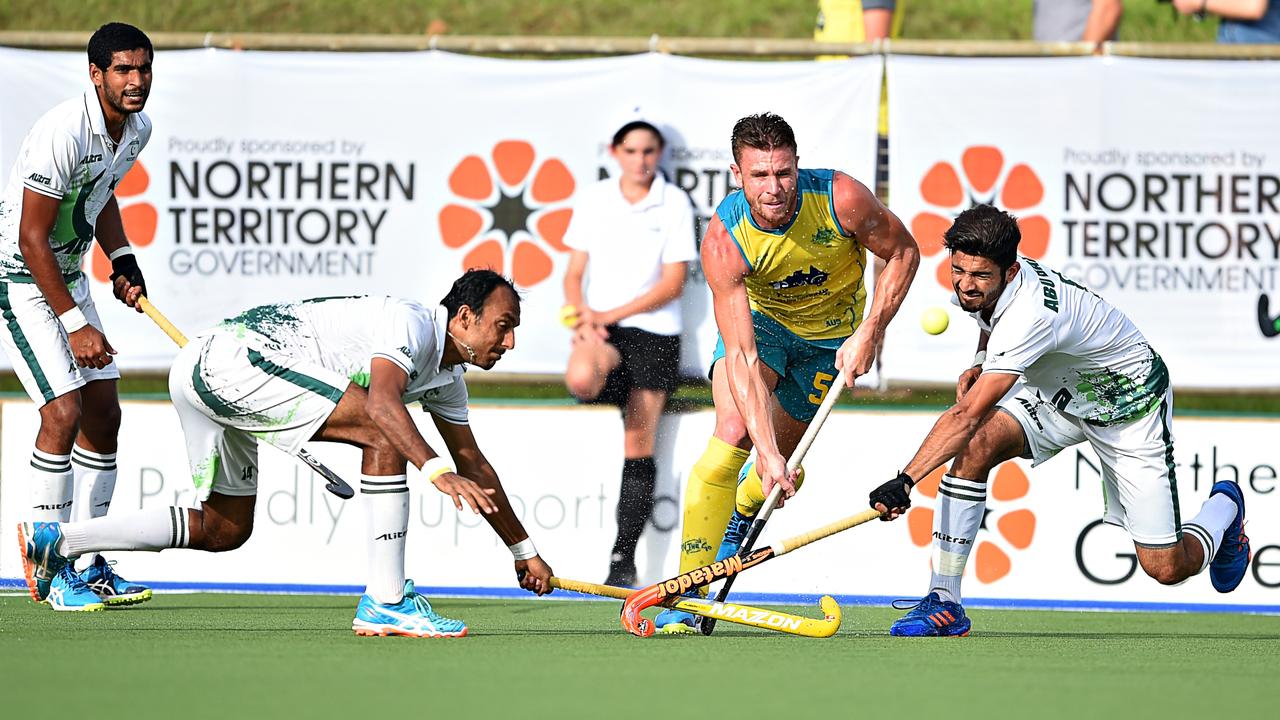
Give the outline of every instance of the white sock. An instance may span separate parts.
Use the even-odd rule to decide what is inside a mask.
[[[167,507],[126,514],[116,513],[80,522],[62,524],[64,538],[58,550],[65,556],[74,558],[85,554],[114,550],[129,550],[158,551],[170,548],[184,548],[189,546],[189,509],[182,507]]]
[[[34,448],[31,460],[30,509],[27,514],[31,521],[48,521],[66,522],[71,519],[73,504],[73,475],[69,455],[54,455]]]
[[[1222,538],[1225,531],[1235,518],[1238,508],[1234,501],[1225,494],[1219,493],[1205,501],[1196,517],[1182,526],[1183,533],[1197,540],[1204,548],[1204,559],[1199,573],[1205,572],[1221,544]]]
[[[930,592],[935,592],[945,601],[961,603],[961,583],[965,567],[985,512],[987,485],[986,480],[968,480],[945,474],[941,480],[933,530],[933,567]]]
[[[368,476],[362,474],[360,479],[361,501],[365,509],[368,544],[369,577],[366,592],[376,603],[395,604],[402,600],[405,580],[405,547],[409,516],[409,494],[406,475],[382,476]]]
[[[73,446],[71,460],[74,477],[74,503],[72,520],[77,522],[107,515],[116,483],[117,476],[116,453],[98,453],[86,450],[78,445]],[[80,568],[86,567],[95,561],[97,553],[88,553],[80,558]]]

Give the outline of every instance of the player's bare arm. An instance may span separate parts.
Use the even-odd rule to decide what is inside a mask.
[[[845,230],[854,234],[865,248],[886,263],[877,280],[872,304],[855,333],[836,353],[836,367],[844,376],[846,385],[852,386],[856,378],[870,371],[881,348],[887,326],[898,311],[914,278],[919,262],[919,250],[917,244],[899,218],[881,203],[866,186],[845,174],[835,173],[833,196],[838,220]]]
[[[530,536],[514,512],[496,472],[482,452],[469,425],[454,424],[437,417],[433,417],[435,424],[458,467],[459,472],[487,491],[492,493],[492,500],[498,510],[485,516],[486,520],[504,543],[509,546],[528,540]],[[540,595],[551,592],[550,579],[553,573],[549,565],[538,556],[524,560],[517,560],[515,569],[523,587]]]
[[[996,408],[998,402],[1013,387],[1019,376],[1008,373],[983,373],[970,390],[956,405],[943,412],[911,461],[897,478],[877,488],[872,494],[872,507],[887,515],[882,519],[892,520],[904,514],[909,506],[908,493],[914,484],[954,457],[969,445],[979,426]]]
[[[408,376],[400,366],[384,358],[374,358],[371,363],[370,376],[366,410],[374,424],[400,454],[416,467],[420,469],[430,460],[438,456],[417,430],[401,398],[408,381]],[[475,512],[493,513],[499,510],[490,497],[494,491],[483,489],[472,480],[455,472],[446,472],[432,479],[432,484],[439,490],[450,497],[458,510],[462,510],[464,502]]]
[[[49,240],[57,218],[59,200],[24,188],[22,211],[19,230],[19,248],[35,282],[55,314],[60,316],[76,307],[63,277]],[[79,367],[102,368],[109,364],[115,352],[103,334],[90,324],[85,325],[68,333],[68,338],[74,359]]]
[[[114,295],[128,306],[135,308],[138,313],[144,312],[138,304],[138,298],[147,294],[144,279],[132,251],[119,252],[129,247],[116,197],[112,194],[98,216],[95,229],[97,240],[105,256],[111,259],[113,270],[111,277]]]
[[[770,405],[771,392],[764,379],[763,363],[758,354],[748,296],[744,279],[749,269],[719,217],[712,219],[701,249],[702,266],[713,296],[713,307],[717,325],[725,346],[723,365],[735,405],[743,419],[748,433],[756,449],[763,490],[767,496],[775,483],[782,483],[786,497],[794,495],[794,477],[787,473],[785,460],[778,449]]]
[[[982,373],[982,361],[978,358],[984,358],[989,338],[989,332],[980,329],[978,345],[975,352],[975,360],[972,366],[964,371],[959,377],[956,388],[956,403],[960,402]]]

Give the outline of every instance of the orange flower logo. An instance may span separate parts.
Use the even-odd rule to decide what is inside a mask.
[[[154,241],[158,222],[158,212],[153,205],[142,200],[141,196],[149,187],[149,174],[141,162],[136,162],[116,187],[114,193],[120,206],[120,211],[126,237],[134,248],[146,247]],[[94,243],[90,263],[90,276],[100,282],[109,283],[112,270],[111,264],[99,244]]]
[[[964,177],[963,183],[955,167],[949,162],[938,162],[925,175],[920,185],[921,197],[943,213],[921,212],[912,219],[910,227],[924,257],[931,257],[944,252],[943,237],[952,222],[952,217],[967,208],[979,203],[990,203],[1017,214],[1029,211],[1039,204],[1044,196],[1044,187],[1037,175],[1028,165],[1021,163],[1012,166],[1005,174],[1005,158],[998,148],[990,146],[971,146],[963,152],[960,163]],[[1047,218],[1038,214],[1028,214],[1017,220],[1022,236],[1019,250],[1022,255],[1035,259],[1041,259],[1047,251],[1051,227]],[[945,261],[945,254],[936,269],[937,281],[950,292],[953,288],[950,277],[950,263]]]
[[[1033,540],[1036,523],[1036,516],[1030,509],[990,510],[991,500],[1008,503],[1024,498],[1029,491],[1030,483],[1024,471],[1014,462],[1006,462],[999,467],[989,486],[988,508],[980,529],[988,532],[979,536],[971,566],[979,582],[986,584],[993,583],[1008,575],[1012,568],[1011,550],[1026,550]],[[912,542],[922,547],[931,545],[934,520],[933,507],[915,506],[908,512],[907,523]],[[939,468],[915,486],[922,495],[936,501],[940,483],[946,468]],[[994,528],[990,527],[987,520],[995,516]]]
[[[562,241],[573,211],[564,205],[574,192],[575,182],[564,162],[555,158],[539,158],[533,146],[526,141],[506,140],[496,144],[488,158],[470,155],[462,159],[449,175],[449,188],[459,201],[442,207],[438,217],[442,241],[447,248],[465,250],[462,269],[482,267],[511,275],[517,285],[529,288],[548,278],[554,268],[553,253],[568,252]]]

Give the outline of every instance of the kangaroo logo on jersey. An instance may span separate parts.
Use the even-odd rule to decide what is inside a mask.
[[[830,246],[836,243],[838,239],[837,234],[834,230],[828,227],[818,228],[811,238],[812,243],[825,247]]]

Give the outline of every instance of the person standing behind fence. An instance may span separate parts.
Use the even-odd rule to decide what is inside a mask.
[[[1280,43],[1280,3],[1274,3],[1267,0],[1172,0],[1178,12],[1184,15],[1194,15],[1202,20],[1206,13],[1221,17],[1217,38],[1218,43],[1231,44],[1259,44]]]
[[[1080,41],[1098,44],[1115,39],[1117,31],[1123,12],[1123,0],[1033,0],[1033,38],[1041,42],[1075,42]]]
[[[682,320],[680,298],[689,264],[697,255],[692,204],[684,191],[666,181],[657,167],[666,144],[661,133],[652,123],[637,119],[624,124],[612,137],[611,153],[621,169],[620,177],[602,180],[580,193],[564,242],[572,250],[564,281],[565,301],[562,317],[573,330],[572,349],[565,376],[566,387],[579,401],[615,404],[621,409],[624,423],[624,460],[617,512],[618,529],[606,583],[627,587],[636,584],[635,549],[652,512],[656,471],[654,448],[659,417],[678,380]]]

